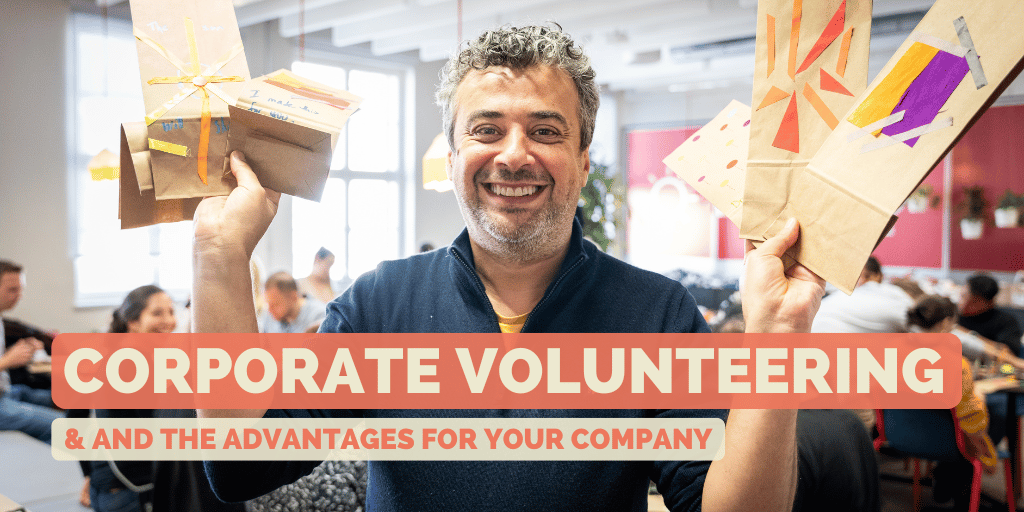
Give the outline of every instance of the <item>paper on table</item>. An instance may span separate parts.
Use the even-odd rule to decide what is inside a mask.
[[[668,156],[663,161],[671,170],[727,216],[736,226],[740,224],[743,210],[742,202],[750,127],[750,107],[734,100],[710,122],[692,135]]]
[[[263,186],[283,193],[316,201],[320,200],[330,168],[331,157],[342,127],[349,117],[361,105],[362,99],[345,91],[309,80],[285,70],[278,70],[268,75],[256,78],[246,83],[242,94],[234,105],[229,108],[232,123],[228,139],[227,153],[236,150],[241,150]],[[225,173],[229,162],[224,161]]]

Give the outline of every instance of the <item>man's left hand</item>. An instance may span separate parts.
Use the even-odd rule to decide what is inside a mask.
[[[824,280],[799,263],[786,270],[781,257],[799,238],[799,225],[795,219],[790,219],[781,231],[755,249],[752,243],[747,241],[745,280],[742,292],[742,303],[747,333],[788,332],[809,332],[824,293]]]

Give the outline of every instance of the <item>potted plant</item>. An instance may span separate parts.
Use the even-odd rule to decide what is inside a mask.
[[[1008,188],[1000,199],[994,212],[995,227],[1006,228],[1018,227],[1019,210],[1024,200],[1024,195],[1018,197]]]
[[[623,210],[624,194],[614,175],[610,174],[608,165],[596,161],[592,158],[591,173],[587,183],[581,191],[579,205],[582,211],[582,220],[583,234],[600,247],[602,251],[606,251],[615,239],[619,228],[619,223],[615,213]]]
[[[909,213],[922,213],[930,207],[935,208],[940,204],[941,197],[934,194],[934,190],[932,186],[928,184],[921,184],[908,198],[906,202],[907,209]]]
[[[966,240],[973,240],[980,239],[982,235],[985,217],[989,205],[987,200],[984,195],[984,187],[976,185],[964,188],[964,197],[958,207],[961,217],[960,225],[962,237]]]

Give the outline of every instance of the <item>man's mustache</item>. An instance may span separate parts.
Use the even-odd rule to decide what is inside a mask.
[[[541,182],[549,184],[553,182],[549,174],[545,172],[535,172],[529,169],[519,169],[515,171],[505,168],[500,168],[491,170],[480,169],[475,177],[477,183],[489,181],[516,182],[522,181]]]

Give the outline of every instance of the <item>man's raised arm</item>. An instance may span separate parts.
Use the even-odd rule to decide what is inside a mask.
[[[796,434],[797,410],[732,410],[728,418],[725,435],[725,457],[712,463],[706,478],[703,497],[703,511],[734,511],[755,509],[769,511],[792,511],[798,477]],[[756,249],[748,242],[745,277],[742,296],[747,333],[781,333],[808,332],[824,292],[824,281],[799,263],[786,270],[780,257],[796,242],[799,236],[799,226],[792,218],[783,230]]]
[[[253,251],[275,216],[280,198],[280,193],[263,188],[240,152],[235,151],[230,157],[230,168],[239,185],[227,196],[206,198],[200,204],[195,214],[193,248],[192,331],[199,333],[258,333],[253,298],[249,262]],[[196,411],[200,417],[261,417],[266,410],[202,410]]]

